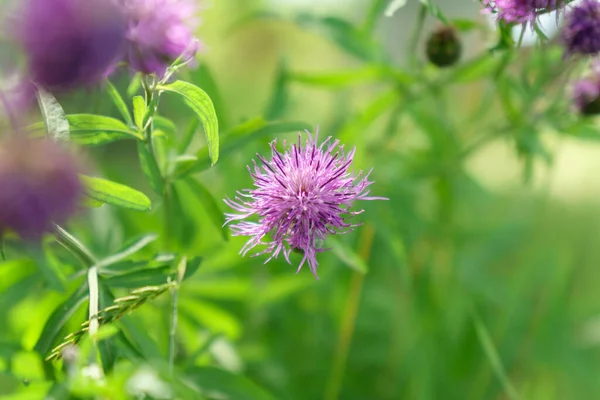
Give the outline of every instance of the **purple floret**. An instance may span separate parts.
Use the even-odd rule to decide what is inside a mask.
[[[355,200],[375,200],[384,198],[368,197],[370,183],[367,172],[364,176],[361,170],[356,176],[351,170],[355,149],[346,154],[340,142],[329,137],[318,146],[318,133],[314,138],[309,134],[303,145],[300,133],[298,143],[290,145],[283,154],[276,149],[276,140],[271,143],[271,159],[268,160],[257,154],[259,162],[254,161],[254,166],[248,169],[254,181],[255,188],[238,191],[235,200],[226,199],[225,203],[239,213],[226,215],[226,224],[230,224],[234,236],[249,236],[250,238],[240,252],[244,255],[257,245],[267,245],[265,249],[256,255],[270,253],[268,261],[282,253],[289,264],[292,250],[304,254],[297,271],[307,262],[314,276],[318,279],[316,254],[325,250],[320,245],[329,234],[346,233],[359,224],[351,224],[346,220],[364,210],[350,210]],[[258,222],[245,221],[252,216],[257,216]],[[272,240],[262,241],[270,233]]]

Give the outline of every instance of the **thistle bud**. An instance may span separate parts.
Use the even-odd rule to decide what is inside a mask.
[[[439,67],[447,67],[456,63],[460,59],[462,47],[458,36],[454,28],[449,26],[442,26],[432,33],[426,44],[426,53],[430,62]]]

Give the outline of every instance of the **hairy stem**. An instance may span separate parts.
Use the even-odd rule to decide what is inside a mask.
[[[337,348],[335,353],[330,378],[324,396],[324,400],[338,400],[341,389],[347,360],[355,327],[358,310],[361,298],[365,275],[363,273],[353,272],[350,284],[349,294],[346,301]],[[360,241],[361,245],[359,251],[359,255],[366,263],[369,259],[373,242],[375,231],[373,225],[366,225],[363,229]]]

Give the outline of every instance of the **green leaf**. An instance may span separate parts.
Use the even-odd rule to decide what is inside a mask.
[[[88,296],[87,284],[84,284],[77,290],[63,303],[58,306],[47,321],[37,342],[34,348],[36,351],[44,356],[48,355],[63,327],[86,300],[87,300]]]
[[[153,190],[159,195],[163,193],[164,189],[164,184],[161,172],[155,158],[151,155],[145,143],[140,141],[138,144],[138,154],[141,168],[143,172],[150,184]]]
[[[177,132],[177,127],[174,122],[167,118],[159,115],[154,115],[153,119],[154,129],[163,131],[169,135],[175,135]]]
[[[133,100],[133,115],[135,124],[140,131],[143,131],[144,125],[144,118],[147,112],[146,108],[146,104],[142,96],[134,96],[132,102]]]
[[[41,88],[38,88],[36,94],[41,113],[46,127],[47,135],[55,141],[63,141],[68,142],[70,138],[69,125],[63,109],[53,95]]]
[[[192,142],[197,129],[198,129],[199,121],[195,118],[190,121],[190,122],[185,132],[183,137],[177,147],[180,154],[185,153]]]
[[[203,206],[204,210],[216,227],[220,228],[224,240],[228,240],[228,230],[223,226],[225,222],[225,216],[223,212],[219,207],[217,202],[208,189],[196,180],[188,177],[184,181],[198,200]]]
[[[125,102],[117,90],[112,83],[108,80],[106,80],[106,85],[108,93],[117,109],[128,125],[133,125],[132,117],[128,108]]]
[[[141,87],[142,80],[143,78],[143,74],[138,72],[139,73],[134,74],[127,89],[127,95],[131,97],[138,93]]]
[[[363,61],[382,61],[385,57],[385,53],[380,44],[375,41],[368,33],[360,30],[349,22],[339,18],[333,17],[316,17],[312,15],[302,14],[296,18],[296,22],[301,26],[315,30],[335,43],[343,50],[349,54]]]
[[[353,140],[356,136],[363,132],[379,117],[399,103],[399,94],[397,90],[393,89],[393,90],[384,92],[367,105],[364,109],[356,113],[340,130],[338,137],[342,142],[349,140]]]
[[[448,80],[449,82],[460,83],[465,83],[475,81],[490,76],[498,67],[501,62],[501,58],[497,57],[492,54],[485,54],[459,66],[452,72],[451,76]]]
[[[295,131],[295,132],[313,129],[310,125],[302,122],[267,122],[260,118],[256,118],[245,122],[239,126],[231,130],[227,135],[223,135],[221,147],[221,154],[225,156],[249,142],[265,136]],[[180,178],[190,173],[204,170],[210,166],[206,159],[207,148],[203,148],[198,153],[198,161],[193,167],[188,170],[183,172]]]
[[[86,194],[93,199],[121,207],[141,211],[147,211],[151,209],[151,200],[143,193],[124,185],[120,184],[104,179],[80,175],[80,178],[85,187]]]
[[[274,400],[273,396],[250,380],[240,375],[234,374],[225,370],[212,367],[194,367],[186,370],[186,375],[205,392],[216,392],[220,393],[230,400]]]
[[[279,64],[278,70],[276,74],[276,78],[270,100],[265,114],[268,119],[274,119],[281,118],[284,114],[289,102],[288,83],[288,69],[285,60],[282,59]]]
[[[329,88],[343,88],[354,85],[380,82],[388,80],[392,81],[396,79],[395,72],[386,66],[370,65],[359,69],[344,71],[340,71],[321,73],[309,73],[293,72],[289,74],[289,80],[307,85],[317,86]]]
[[[230,120],[224,100],[219,89],[218,85],[206,63],[203,63],[192,72],[190,81],[195,83],[205,91],[212,100],[219,122],[221,129],[225,129],[229,127]]]
[[[426,6],[428,8],[429,12],[433,17],[438,19],[440,21],[445,24],[448,24],[448,21],[445,16],[437,5],[430,0],[420,0],[422,4]]]
[[[67,118],[71,131],[71,139],[77,143],[82,145],[93,146],[101,145],[120,140],[127,139],[142,139],[139,133],[129,128],[126,124],[119,120],[114,118],[104,116],[89,114],[70,114]]]
[[[366,274],[368,271],[368,266],[364,261],[353,249],[348,246],[343,242],[332,236],[327,239],[327,243],[331,248],[333,252],[339,259],[343,263],[347,266],[354,270],[363,274]]]
[[[159,85],[157,89],[180,94],[183,98],[185,103],[196,113],[203,125],[209,151],[209,155],[212,166],[216,163],[219,157],[219,133],[218,122],[214,106],[209,96],[200,88],[190,83],[181,81],[177,81],[172,83],[164,85]]]
[[[388,5],[385,11],[385,16],[388,17],[392,17],[399,9],[403,7],[407,4],[407,0],[391,0]]]
[[[111,265],[115,264],[127,258],[136,253],[145,247],[149,244],[155,241],[159,237],[155,234],[145,234],[138,238],[136,238],[131,241],[123,248],[116,253],[98,262],[97,266],[100,271],[104,268]]]
[[[125,274],[104,278],[103,283],[110,288],[125,288],[132,289],[147,286],[152,286],[167,283],[169,275],[170,267],[163,267],[148,269],[144,269]]]

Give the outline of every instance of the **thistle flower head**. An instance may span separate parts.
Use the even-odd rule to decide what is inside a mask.
[[[181,55],[186,61],[194,57],[200,46],[198,41],[194,36],[194,32],[199,22],[197,17],[198,11],[197,2],[192,0],[122,0],[129,18],[129,27],[127,36],[129,41],[128,56],[130,65],[133,69],[143,73],[154,73],[161,76],[165,73],[167,67]]]
[[[584,0],[572,8],[566,16],[565,27],[562,33],[562,37],[567,49],[567,54],[575,54],[592,55],[600,53],[600,2],[596,0]]]
[[[485,12],[496,14],[498,19],[507,23],[533,23],[542,12],[553,11],[558,9],[564,5],[564,0],[482,0]]]
[[[120,9],[110,0],[27,0],[23,3],[16,25],[16,35],[27,56],[29,73],[32,80],[45,87],[55,90],[62,90],[94,84],[103,79],[116,61],[125,43],[126,21]]]
[[[349,218],[363,212],[363,210],[350,210],[355,200],[373,200],[382,198],[368,197],[370,182],[367,175],[360,172],[355,176],[351,169],[355,149],[346,154],[339,141],[330,137],[318,145],[318,133],[314,138],[309,134],[304,144],[299,133],[298,143],[287,147],[284,154],[277,150],[275,141],[271,143],[271,160],[257,155],[259,162],[254,161],[253,168],[247,167],[254,181],[254,188],[238,192],[234,200],[226,199],[225,203],[239,213],[226,215],[226,224],[231,223],[232,234],[251,237],[240,252],[244,255],[257,245],[266,245],[265,249],[256,255],[270,253],[268,261],[282,253],[289,264],[291,251],[298,251],[304,255],[298,267],[298,272],[306,262],[317,279],[317,253],[324,251],[322,241],[330,234],[349,232],[356,225],[348,222]],[[257,217],[257,222],[245,221],[252,216]],[[272,240],[264,240],[269,233]]]
[[[9,229],[15,231],[23,238],[34,239],[51,230],[52,222],[61,223],[75,210],[82,188],[78,176],[77,164],[71,154],[56,143],[46,140],[32,140],[20,135],[15,135],[0,142],[0,212],[0,233]]]

